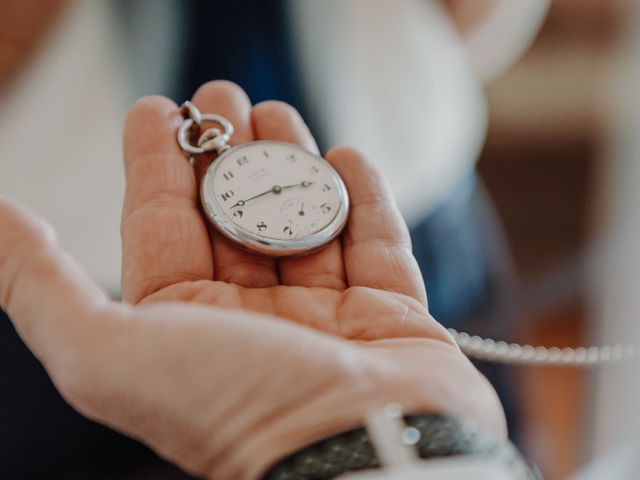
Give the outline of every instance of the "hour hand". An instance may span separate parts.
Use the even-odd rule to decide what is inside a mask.
[[[316,182],[312,182],[304,180],[298,183],[281,187],[282,189],[286,189],[300,186],[304,188],[306,188],[310,186]]]

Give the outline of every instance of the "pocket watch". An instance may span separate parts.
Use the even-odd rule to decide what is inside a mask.
[[[308,254],[321,248],[338,236],[346,224],[349,208],[349,197],[343,181],[335,169],[323,158],[296,145],[275,141],[255,141],[231,147],[227,144],[233,132],[233,125],[225,117],[214,114],[203,114],[189,101],[180,108],[185,118],[178,130],[178,141],[182,149],[190,154],[213,153],[214,158],[203,177],[200,187],[200,196],[203,212],[216,230],[243,249],[265,255],[277,257]],[[211,128],[201,133],[196,146],[192,143],[203,122],[217,123],[223,129]]]

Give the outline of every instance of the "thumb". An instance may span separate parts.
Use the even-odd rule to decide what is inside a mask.
[[[88,327],[86,320],[92,316],[88,313],[109,302],[106,294],[91,281],[70,256],[61,250],[52,227],[27,209],[0,195],[0,307],[7,312],[21,337],[38,358],[47,366],[48,360],[71,348],[70,341]]]

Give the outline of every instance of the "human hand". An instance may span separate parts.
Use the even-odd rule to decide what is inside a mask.
[[[142,100],[132,110],[125,125],[125,161],[127,185],[122,224],[123,250],[122,299],[134,304],[164,301],[185,301],[243,309],[282,317],[351,339],[444,335],[441,327],[427,316],[425,292],[420,272],[411,251],[409,235],[386,184],[375,169],[353,150],[344,148],[332,149],[326,157],[344,178],[349,190],[351,203],[350,219],[343,236],[319,252],[300,258],[273,259],[250,253],[238,248],[208,226],[197,206],[197,186],[209,159],[200,157],[196,166],[197,176],[176,144],[174,131],[180,120],[175,104],[166,99],[156,97]],[[201,111],[222,114],[234,124],[235,132],[230,143],[237,144],[258,140],[278,140],[298,144],[317,153],[316,144],[299,115],[290,107],[279,102],[266,102],[253,108],[243,91],[229,82],[212,82],[199,89],[193,100]]]
[[[494,391],[458,350],[444,329],[427,314],[424,290],[408,244],[406,229],[381,178],[361,156],[350,149],[335,149],[326,156],[343,176],[350,192],[352,211],[342,244],[337,241],[313,256],[277,261],[242,252],[217,235],[210,236],[196,206],[196,182],[191,169],[175,144],[175,129],[180,120],[176,106],[165,99],[153,98],[139,102],[128,117],[125,133],[125,158],[128,184],[123,217],[123,304],[111,302],[56,245],[50,230],[36,217],[8,201],[0,201],[0,305],[8,312],[22,337],[43,363],[63,396],[82,413],[147,443],[158,452],[192,473],[219,478],[257,478],[273,462],[307,443],[360,424],[369,410],[391,401],[401,403],[407,412],[434,411],[470,418],[493,430],[504,434],[504,419]],[[236,144],[261,137],[292,142],[314,149],[313,142],[297,113],[279,103],[267,103],[251,109],[246,97],[233,85],[219,82],[202,87],[194,101],[204,111],[214,111],[228,117],[237,127]]]

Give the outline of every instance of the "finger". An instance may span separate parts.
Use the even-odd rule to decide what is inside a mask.
[[[264,101],[254,106],[251,114],[254,133],[256,140],[269,140],[280,141],[298,145],[318,155],[318,147],[306,124],[296,109],[286,103],[278,101]]]
[[[350,214],[343,238],[344,261],[348,286],[362,286],[397,292],[411,296],[426,306],[427,300],[421,273],[411,250],[411,244],[408,229],[396,205],[390,188],[378,170],[357,151],[346,147],[338,147],[329,151],[326,157],[345,181],[350,197]]]
[[[280,282],[285,285],[293,285],[309,287],[321,287],[337,289],[344,289],[346,286],[341,244],[339,240],[334,240],[322,250],[306,256],[297,258],[280,258],[279,263]],[[287,104],[275,101],[267,101],[255,106],[252,115],[254,134],[257,140],[273,140],[286,142],[299,145],[314,153],[318,153],[318,147],[303,120],[296,110]]]
[[[224,237],[211,229],[212,244],[215,270],[215,279],[248,287],[265,287],[279,284],[275,259],[253,254],[240,249]],[[239,86],[227,81],[212,81],[199,88],[193,98],[193,103],[204,113],[215,113],[226,117],[234,126],[235,131],[230,143],[236,145],[252,141],[254,137],[251,124],[251,103],[245,92]],[[205,170],[200,167],[202,175]]]
[[[89,336],[88,329],[96,327],[96,338],[100,338],[110,326],[106,324],[97,326],[91,321],[94,312],[108,304],[108,298],[58,245],[52,228],[29,211],[8,200],[0,198],[0,307],[7,312],[24,341],[50,371],[63,369],[79,343],[83,343]]]
[[[161,97],[147,97],[137,101],[127,116],[124,132],[124,159],[126,179],[126,188],[121,229],[123,246],[122,295],[126,301],[137,303],[147,296],[169,285],[183,281],[213,279],[213,263],[207,230],[197,205],[197,189],[193,170],[176,142],[176,131],[181,121],[177,106],[171,100]]]

